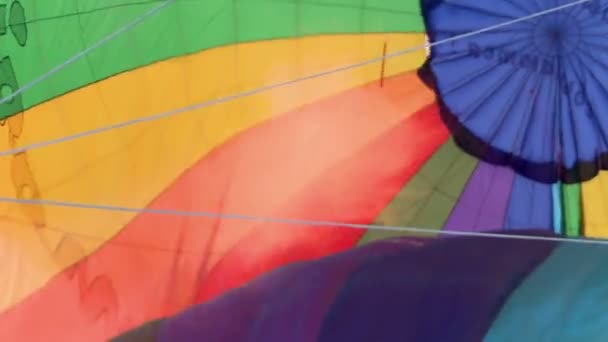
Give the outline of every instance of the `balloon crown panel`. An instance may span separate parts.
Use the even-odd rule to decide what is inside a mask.
[[[533,2],[520,0],[481,2],[473,0],[424,1],[420,4],[431,44],[479,30],[485,31],[432,46],[430,58],[421,70],[421,75],[436,91],[441,108],[442,117],[460,147],[469,153],[487,162],[511,167],[524,176],[546,183],[560,182],[573,183],[589,180],[608,167],[608,118],[603,112],[608,106],[607,72],[608,44],[604,37],[608,32],[608,2],[592,1],[567,7],[571,1],[538,0]],[[495,29],[483,30],[498,25]]]

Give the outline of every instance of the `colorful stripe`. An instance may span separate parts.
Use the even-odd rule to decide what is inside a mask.
[[[510,203],[505,228],[510,229],[540,229],[553,230],[553,214],[552,189],[551,185],[537,182],[520,175],[515,175],[510,197]]]
[[[298,194],[292,197],[271,216],[297,219],[369,224],[390,201],[400,189],[400,185],[408,181],[431,155],[447,138],[447,131],[441,126],[434,106],[430,106],[399,123],[380,137],[327,171]],[[285,263],[313,258],[350,247],[360,239],[364,231],[359,229],[330,228],[305,225],[299,228],[286,224],[259,224],[227,252],[210,272],[201,289],[198,302],[215,297],[227,289],[238,286],[264,272],[269,271]],[[414,133],[418,130],[424,130],[428,133],[422,136]],[[399,151],[403,158],[390,158]],[[335,136],[327,141],[336,146]]]
[[[491,165],[486,163],[480,162],[476,168],[446,224],[444,229],[458,231],[475,231],[496,230],[503,229],[514,173],[508,169]]]
[[[568,237],[580,237],[582,233],[581,231],[582,217],[581,188],[580,184],[566,184],[562,186],[562,195],[564,218],[565,235]]]
[[[600,238],[608,238],[608,172],[602,172],[595,178],[582,184],[582,198],[583,212],[584,230],[585,236]]]
[[[556,234],[563,234],[563,225],[562,200],[561,183],[556,183],[551,186],[552,196],[553,221],[553,227]]]
[[[443,227],[451,211],[455,205],[477,163],[474,159],[460,150],[451,138],[437,150],[430,159],[402,189],[375,220],[374,224],[380,225],[434,229],[438,230]],[[368,230],[359,243],[363,244],[386,238],[400,236],[414,236],[421,235],[427,237],[431,234],[419,234],[402,231],[378,230]]]
[[[513,159],[504,149],[489,150],[479,138],[494,130],[495,147],[505,145],[522,120],[490,120],[507,97],[494,96],[476,107],[492,115],[474,117],[465,125],[480,134],[460,136],[458,143],[489,162],[508,161],[521,172],[477,160],[456,147],[438,113],[444,103],[460,105],[482,94],[458,89],[438,100],[411,71],[423,64],[425,50],[201,107],[182,114],[0,159],[0,196],[294,219],[429,228],[431,232],[517,230],[536,228],[558,232],[568,237],[608,237],[606,172],[586,184],[545,184],[521,176],[522,172],[533,176],[545,169]],[[237,340],[242,337],[267,341],[391,340],[391,336],[437,340],[480,340],[510,293],[552,251],[554,243],[494,239],[401,239],[369,244],[379,239],[417,234],[321,226],[109,212],[47,206],[0,203],[0,311],[0,340],[102,340],[141,323],[176,313],[196,302],[207,302],[205,320],[196,307],[188,313],[149,325],[147,334],[180,341],[196,330],[207,329],[206,339]],[[117,0],[102,4],[95,0],[60,0],[51,5],[12,0],[0,6],[0,40],[6,54],[0,57],[0,96],[7,96],[155,7],[167,6],[129,30],[0,106],[0,151],[185,107],[347,66],[424,43],[419,0],[262,1],[203,1]],[[570,272],[573,261],[592,263],[560,248],[510,299],[489,336],[500,340],[528,299],[538,295],[536,287],[555,281],[556,259]],[[528,134],[521,154],[550,156],[550,135]],[[359,243],[367,246],[317,262],[325,265],[305,278],[324,281],[299,281],[290,270],[308,268],[306,261],[348,250]],[[469,61],[451,60],[453,73],[440,74],[441,64],[432,65],[437,80],[453,78]],[[537,299],[537,315],[546,316],[560,308]],[[291,275],[268,285],[273,270],[291,263],[297,263],[274,273]],[[580,288],[594,290],[585,280],[584,265],[578,271]],[[509,93],[508,87],[495,87],[487,76],[485,90]],[[595,326],[576,336],[586,339],[600,336]],[[528,128],[541,132],[547,129],[541,120],[532,120]],[[572,291],[572,281],[551,290]],[[279,283],[283,285],[279,296],[267,292]],[[526,96],[514,98],[512,109],[524,103]],[[584,315],[599,310],[583,303]],[[293,319],[293,312],[309,315],[303,320]],[[403,331],[403,320],[417,328]],[[438,46],[438,52],[455,47],[449,44]],[[356,254],[359,250],[374,251],[364,257]],[[453,117],[443,108],[443,121]],[[340,258],[342,267],[327,264]],[[460,245],[459,254],[446,250]],[[539,318],[535,329],[548,323]]]
[[[186,169],[233,137],[280,115],[321,99],[376,80],[380,72],[380,63],[295,84],[189,112],[159,121],[135,125],[94,136],[34,150],[8,158],[0,158],[0,194],[5,197],[38,198],[142,208],[146,206]],[[382,50],[384,42],[389,42],[389,52],[424,40],[422,35],[380,35],[362,36],[333,36],[301,39],[296,41],[279,40],[222,48],[178,58],[131,71],[70,93],[10,118],[0,129],[1,134],[11,139],[0,139],[0,150],[59,137],[232,94],[266,84],[281,82],[377,56]],[[57,273],[95,250],[133,219],[134,214],[96,211],[46,206],[26,206],[0,203],[1,241],[8,265],[0,269],[0,278],[11,279],[0,283],[0,309],[10,306],[39,288]],[[412,73],[380,89],[377,84],[353,92],[370,121],[368,138],[396,123],[400,118],[433,101],[433,96]],[[420,53],[395,58],[386,63],[385,74],[389,77],[417,67],[425,56]],[[364,116],[353,118],[357,128]],[[331,112],[337,108],[335,104],[322,110]],[[383,110],[369,117],[375,106]],[[310,150],[303,150],[302,158],[311,156]],[[232,162],[237,163],[244,157],[238,154]],[[349,133],[343,120],[340,130]],[[310,127],[319,125],[311,121]]]
[[[246,131],[216,149],[181,176],[152,203],[150,207],[343,222],[370,223],[439,146],[447,140],[447,130],[442,126],[435,105],[411,115],[412,110],[432,101],[431,93],[417,82],[414,73],[387,79],[383,89],[374,83],[299,109]],[[15,336],[35,340],[41,338],[71,340],[65,333],[68,328],[79,339],[99,340],[146,320],[180,310],[195,301],[213,297],[262,273],[289,262],[317,257],[348,248],[359,240],[363,231],[357,230],[271,224],[259,225],[254,222],[148,215],[139,215],[112,239],[99,247],[96,253],[54,278],[34,295],[4,314],[0,320],[0,339],[13,340]],[[401,93],[408,88],[418,103]],[[57,319],[48,322],[48,310],[52,310]],[[26,329],[35,323],[38,329]],[[391,158],[399,152],[402,158]],[[89,220],[91,211],[85,211]]]
[[[337,3],[327,2],[230,1],[218,0],[202,1],[173,1],[129,30],[118,35],[113,39],[22,94],[23,107],[27,108],[79,88],[121,73],[157,62],[214,48],[241,43],[319,35],[407,32],[424,32],[416,0],[388,0],[381,3],[362,5],[360,0],[348,0]],[[15,26],[26,21],[27,37],[22,45],[10,35],[2,36],[4,51],[11,60],[17,80],[13,91],[37,78],[162,4],[157,0],[124,0],[101,2],[96,0],[37,2],[18,0],[24,8],[23,17],[10,22]],[[176,78],[185,73],[184,65],[178,65]],[[3,110],[0,117],[15,114]],[[217,69],[224,69],[221,63],[211,65]],[[252,58],[251,63],[262,62]],[[270,50],[266,56],[273,56]],[[137,87],[145,85],[141,81]]]

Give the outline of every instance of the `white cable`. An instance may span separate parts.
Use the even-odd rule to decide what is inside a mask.
[[[175,2],[175,0],[167,0],[154,7],[140,16],[101,39],[94,44],[78,53],[55,67],[16,90],[7,96],[0,99],[0,105],[1,105],[10,101],[17,96],[41,82],[47,79],[61,70],[84,57],[91,52],[106,44],[120,35],[132,29],[151,16],[157,13],[171,3]]]
[[[440,230],[424,228],[362,224],[315,220],[281,218],[239,214],[219,213],[200,211],[187,211],[167,209],[137,208],[96,204],[92,204],[49,200],[20,199],[5,197],[0,197],[0,202],[5,202],[28,205],[43,205],[93,210],[120,212],[126,212],[140,214],[167,215],[189,217],[203,217],[226,220],[232,220],[251,221],[261,223],[276,223],[292,225],[309,226],[316,226],[359,229],[404,232],[423,234],[438,235],[467,236],[489,238],[510,239],[576,243],[583,244],[589,244],[608,245],[608,240],[601,240],[585,238],[570,238],[509,234],[447,230]]]
[[[394,52],[387,55],[350,65],[337,68],[287,81],[264,86],[232,95],[198,103],[172,110],[115,124],[97,128],[66,136],[60,138],[52,139],[23,146],[10,149],[0,152],[0,156],[6,156],[24,152],[32,149],[44,147],[120,128],[140,123],[154,121],[159,119],[225,102],[231,101],[236,99],[253,95],[269,90],[316,78],[360,67],[382,61],[384,59],[392,58],[416,51],[447,43],[479,34],[551,13],[584,3],[593,0],[579,0],[574,2],[552,8],[516,19],[467,33],[431,43],[426,43],[422,45],[409,48]],[[169,0],[162,5],[165,6],[173,0]],[[160,6],[156,10],[160,10]]]
[[[0,197],[0,202],[35,205],[45,205],[97,210],[184,216],[255,221],[263,223],[282,223],[294,225],[308,225],[407,232],[420,234],[466,236],[559,242],[608,245],[608,240],[582,239],[520,235],[509,235],[493,233],[427,229],[422,228],[358,224],[324,221],[264,217],[236,214],[227,214],[207,212],[193,212],[163,209],[136,208],[46,200],[30,200],[4,197]],[[0,157],[23,152],[36,148],[47,146],[143,122],[151,121],[177,114],[252,95],[268,90],[327,75],[360,67],[405,54],[462,39],[551,13],[588,2],[593,0],[580,0],[535,13],[527,16],[435,42],[425,44],[391,53],[384,56],[288,81],[265,86],[225,97],[203,102],[161,113],[83,132],[61,138],[49,140],[0,152]],[[135,26],[175,0],[167,0],[124,27],[116,31],[80,53],[0,101],[0,104],[4,103],[43,80],[124,32]]]

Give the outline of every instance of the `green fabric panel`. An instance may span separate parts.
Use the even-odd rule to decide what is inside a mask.
[[[564,231],[567,237],[577,237],[581,236],[581,224],[582,220],[581,203],[581,188],[580,184],[564,184],[562,187],[563,213],[564,221]]]
[[[393,200],[380,214],[373,224],[389,226],[415,227],[439,230],[443,227],[453,208],[456,204],[469,178],[477,164],[477,160],[462,152],[451,139],[438,150],[396,196]],[[381,239],[399,236],[429,236],[429,234],[422,235],[408,232],[369,230],[358,243],[362,244]]]
[[[56,96],[119,73],[161,60],[210,48],[240,42],[293,37],[304,35],[381,32],[423,32],[423,24],[419,15],[418,0],[318,0],[311,2],[300,0],[287,1],[267,0],[208,0],[202,1],[177,0],[123,34],[20,95],[25,109]],[[7,79],[16,78],[17,84],[22,86],[39,77],[161,3],[157,0],[57,0],[49,1],[27,0],[9,0],[7,5],[0,4],[0,43],[3,48],[0,58],[9,57],[10,73],[1,75]],[[2,108],[0,118],[15,113],[13,109]],[[17,90],[12,88],[4,93]]]

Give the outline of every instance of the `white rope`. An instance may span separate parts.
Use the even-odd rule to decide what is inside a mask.
[[[253,95],[277,88],[294,84],[300,82],[313,79],[379,62],[383,60],[400,56],[409,53],[473,36],[510,25],[535,18],[588,2],[593,0],[579,0],[571,3],[565,4],[516,19],[487,27],[482,29],[459,35],[438,41],[408,48],[365,61],[333,69],[291,80],[268,85],[227,96],[190,105],[176,109],[111,125],[105,126],[58,138],[35,143],[10,149],[0,152],[0,156],[6,156],[24,152],[31,150],[65,142],[137,124],[156,120],[187,112]],[[148,13],[156,12],[174,0],[169,0]],[[77,56],[81,57],[85,56],[85,51]],[[92,51],[92,46],[88,51]],[[101,45],[98,42],[97,47]]]
[[[157,13],[171,3],[175,2],[175,0],[167,0],[154,7],[140,16],[101,39],[94,44],[78,53],[50,70],[21,87],[5,97],[0,99],[0,105],[1,105],[10,101],[14,98],[19,95],[62,70],[68,66],[81,59],[91,52],[97,49],[124,33],[132,29],[141,23],[146,19]]]
[[[608,241],[584,238],[576,239],[571,238],[518,235],[508,235],[496,233],[458,231],[396,226],[371,225],[337,222],[265,217],[237,214],[228,214],[208,212],[194,212],[165,209],[138,208],[47,200],[21,199],[6,197],[0,197],[0,202],[5,202],[29,205],[44,205],[108,211],[198,217],[252,221],[263,223],[281,223],[293,225],[306,225],[405,232],[422,234],[464,236],[561,242],[608,245]],[[79,138],[136,124],[155,120],[248,96],[280,87],[360,67],[420,50],[466,38],[520,22],[532,19],[591,1],[593,0],[579,0],[513,20],[442,40],[405,49],[362,62],[314,74],[288,81],[264,86],[236,94],[195,104],[161,113],[95,129],[59,138],[36,143],[0,152],[0,156],[6,156]],[[42,76],[36,79],[0,101],[0,104],[4,103],[106,43],[120,34],[125,32],[176,0],[167,0],[127,25],[104,38],[92,46],[71,58]]]
[[[6,202],[27,205],[44,205],[92,210],[135,213],[140,214],[169,215],[187,217],[203,217],[216,219],[248,221],[260,223],[275,223],[293,225],[360,229],[371,230],[403,232],[412,233],[434,235],[469,236],[473,237],[507,239],[529,240],[555,242],[566,242],[584,244],[608,245],[608,240],[603,240],[584,238],[572,238],[537,236],[518,234],[510,234],[449,230],[440,230],[425,228],[361,224],[316,220],[296,219],[269,217],[239,214],[221,213],[201,211],[187,211],[168,209],[136,208],[129,207],[59,201],[49,200],[19,199],[7,197],[0,197],[0,202]]]

